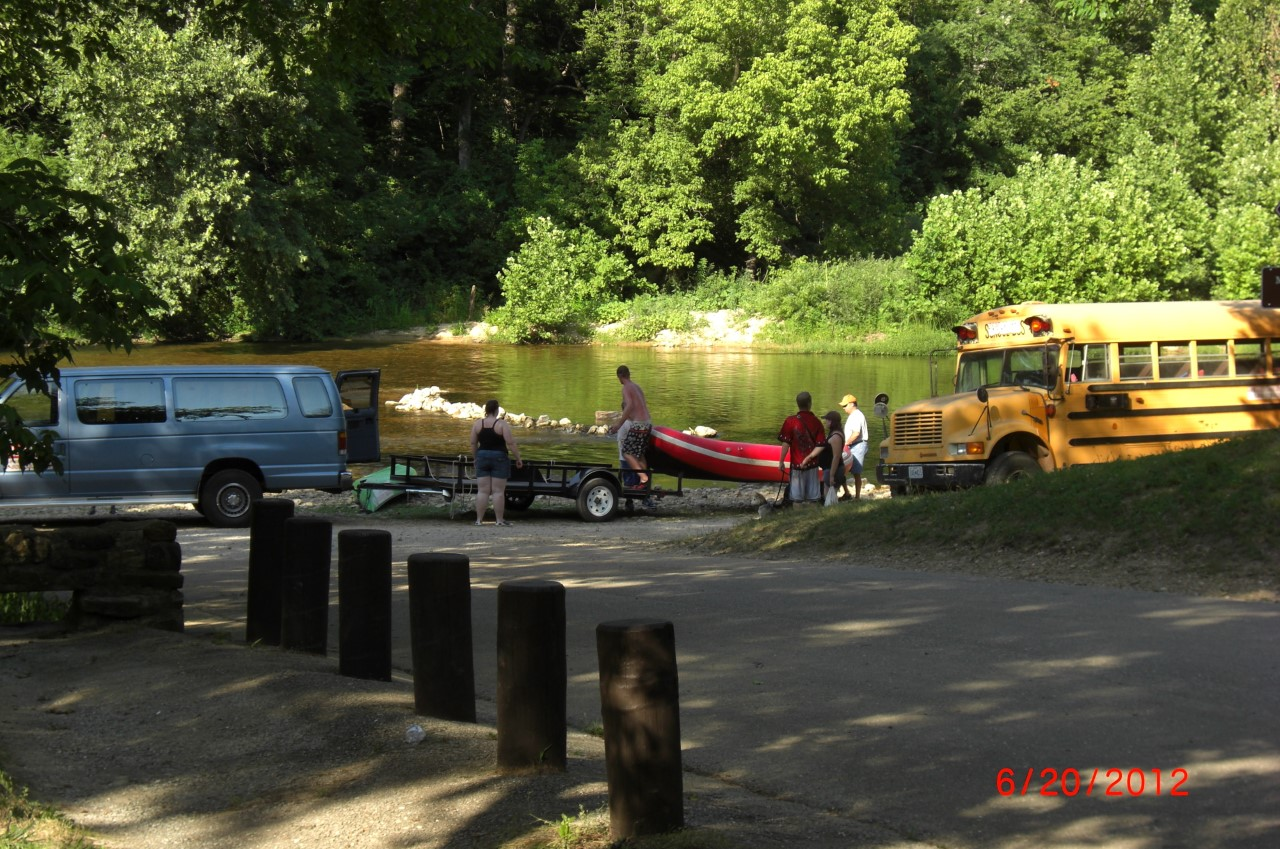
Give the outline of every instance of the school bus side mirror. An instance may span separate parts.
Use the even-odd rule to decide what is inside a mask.
[[[988,402],[989,396],[986,386],[980,386],[976,391],[977,400],[985,404]]]

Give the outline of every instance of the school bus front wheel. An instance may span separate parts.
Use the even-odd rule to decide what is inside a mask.
[[[984,480],[988,484],[997,484],[1006,483],[1014,480],[1033,477],[1043,473],[1043,470],[1034,458],[1022,451],[1008,451],[996,457],[988,466]]]

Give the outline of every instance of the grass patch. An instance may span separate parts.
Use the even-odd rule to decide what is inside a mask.
[[[540,826],[532,832],[515,840],[504,843],[497,849],[729,849],[730,845],[722,835],[702,829],[685,829],[665,834],[653,835],[616,842],[610,839],[609,815],[605,808],[590,813],[580,807],[577,817],[564,814],[557,821],[539,820]]]
[[[1021,574],[1039,579],[1070,580],[1070,565],[1087,561],[1096,572],[1114,564],[1114,584],[1158,589],[1224,579],[1233,587],[1280,588],[1280,524],[1273,520],[1280,506],[1280,431],[1266,431],[1209,447],[1071,469],[1008,485],[863,502],[848,509],[791,509],[702,538],[694,544],[705,552],[747,554],[757,552],[789,557],[863,556],[871,550],[887,559],[928,556],[944,567],[949,559],[956,571],[982,572],[985,558],[1000,557],[1008,575],[1009,562],[1022,563]],[[1142,577],[1142,564],[1161,563],[1160,573]]]
[[[94,849],[97,845],[80,829],[52,808],[29,801],[26,788],[18,787],[7,774],[0,772],[0,849]]]
[[[63,620],[69,609],[70,603],[51,593],[24,592],[20,593],[0,593],[0,625],[16,625],[40,622],[57,622]]]

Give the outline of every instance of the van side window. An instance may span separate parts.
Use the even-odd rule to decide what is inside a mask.
[[[76,414],[79,421],[86,425],[160,423],[167,420],[163,381],[158,378],[123,379],[79,380],[74,384]]]
[[[174,377],[173,382],[175,414],[178,421],[188,421],[210,419],[238,419],[242,420],[284,418],[287,414],[287,407],[282,387],[277,379],[270,377]]]
[[[327,418],[333,414],[333,405],[325,383],[320,377],[297,377],[293,380],[295,391],[301,408],[302,416],[309,418]]]
[[[51,427],[58,425],[57,399],[57,390],[51,382],[49,387],[52,397],[24,385],[15,390],[5,403],[20,415],[25,425],[29,427]]]

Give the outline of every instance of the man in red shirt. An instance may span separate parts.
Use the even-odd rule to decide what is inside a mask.
[[[820,420],[811,411],[812,398],[809,392],[803,391],[796,396],[797,412],[785,419],[777,438],[785,444],[779,456],[779,469],[785,473],[788,460],[790,461],[790,500],[795,503],[811,502],[817,504],[821,499],[821,487],[816,458],[826,440],[826,430]]]

